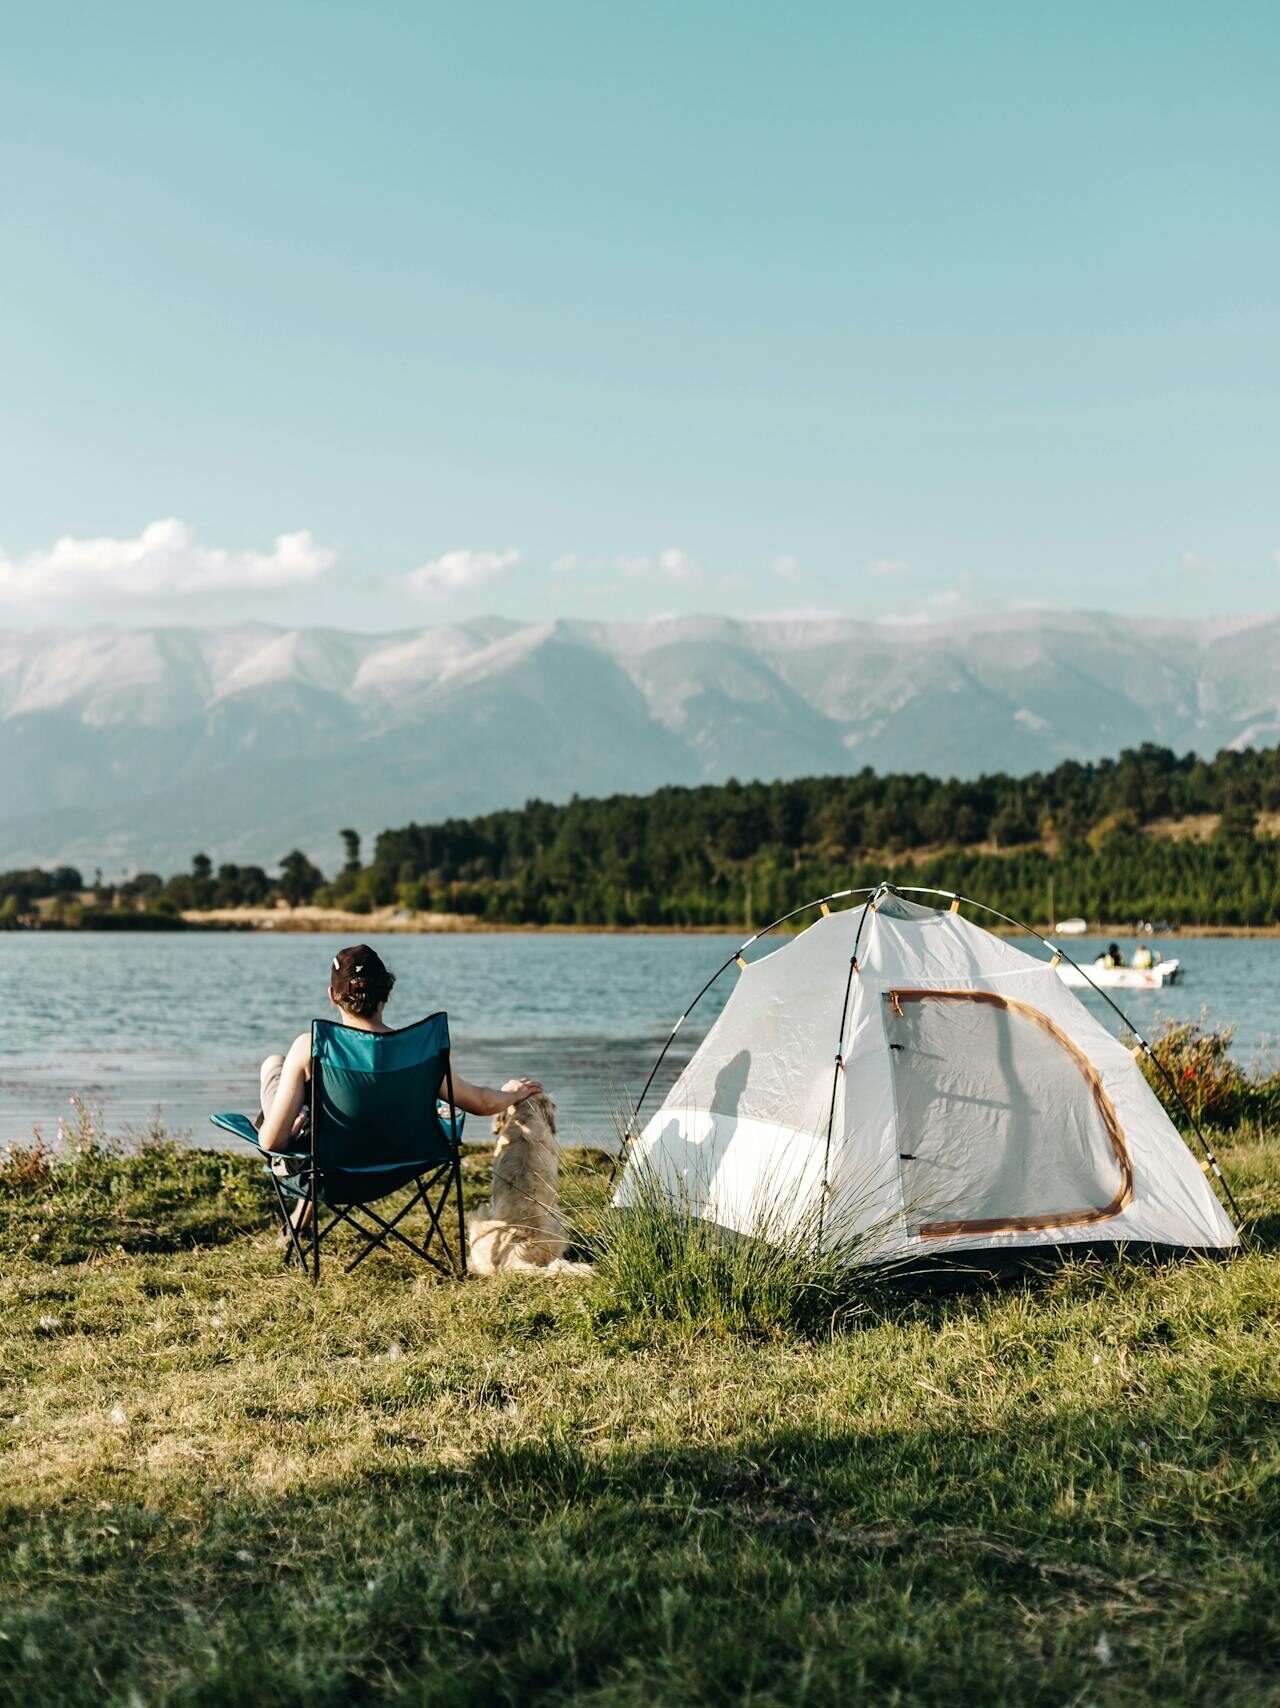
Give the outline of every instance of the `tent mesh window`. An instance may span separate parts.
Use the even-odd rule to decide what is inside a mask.
[[[904,989],[884,993],[883,1013],[894,1083],[902,1189],[909,1222],[921,1238],[1016,1231],[1099,1222],[1119,1213],[1132,1197],[1132,1168],[1120,1123],[1092,1065],[1071,1039],[1040,1010],[987,991]]]

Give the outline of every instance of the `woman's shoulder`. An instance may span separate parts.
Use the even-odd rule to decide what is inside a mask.
[[[309,1062],[311,1053],[311,1032],[307,1031],[299,1034],[290,1046],[286,1059],[288,1063],[305,1065]]]

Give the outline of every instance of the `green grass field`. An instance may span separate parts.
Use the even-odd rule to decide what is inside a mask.
[[[58,1169],[13,1157],[0,1197],[6,1304],[0,1329],[0,1698],[20,1704],[623,1704],[1247,1704],[1280,1702],[1280,1269],[1280,1142],[1256,1124],[1221,1138],[1223,1160],[1258,1231],[1258,1249],[1230,1265],[1075,1265],[1046,1276],[947,1297],[871,1288],[804,1333],[780,1319],[660,1317],[608,1277],[438,1284],[396,1257],[375,1257],[350,1279],[333,1262],[317,1291],[281,1268],[253,1163],[159,1145],[127,1158],[90,1151]],[[468,1157],[468,1197],[485,1196],[486,1161]]]

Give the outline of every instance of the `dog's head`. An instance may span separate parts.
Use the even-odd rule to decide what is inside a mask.
[[[521,1138],[535,1140],[554,1139],[557,1133],[557,1107],[552,1098],[543,1092],[510,1106],[493,1118],[493,1133],[498,1137],[505,1135],[510,1139]]]

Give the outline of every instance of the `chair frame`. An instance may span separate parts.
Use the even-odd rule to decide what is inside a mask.
[[[348,1202],[324,1197],[324,1168],[315,1159],[321,1065],[316,1054],[313,1028],[310,1094],[310,1150],[262,1152],[269,1158],[287,1158],[305,1164],[297,1173],[283,1177],[270,1170],[284,1236],[288,1239],[284,1259],[287,1267],[295,1258],[314,1286],[319,1282],[322,1241],[340,1225],[350,1226],[365,1242],[355,1258],[344,1267],[349,1274],[375,1250],[388,1248],[393,1239],[448,1279],[465,1279],[468,1273],[466,1228],[462,1194],[460,1123],[454,1096],[450,1049],[445,1050],[445,1081],[450,1118],[448,1124],[452,1155],[442,1162],[422,1165],[408,1180],[388,1189],[383,1198],[412,1185],[412,1194],[389,1221],[365,1202]],[[423,1245],[417,1244],[398,1225],[419,1203],[426,1209],[431,1228]],[[402,1175],[416,1166],[408,1161],[338,1169],[343,1175]],[[458,1253],[455,1259],[443,1221],[451,1193],[455,1199],[458,1230]],[[309,1204],[311,1225],[301,1238],[290,1213],[300,1203]],[[445,1257],[443,1263],[430,1249],[437,1239]],[[289,1190],[288,1182],[306,1180],[305,1190]],[[328,1222],[321,1227],[321,1206],[333,1212]],[[361,1215],[376,1225],[366,1227]],[[440,1188],[434,1203],[431,1195]]]

